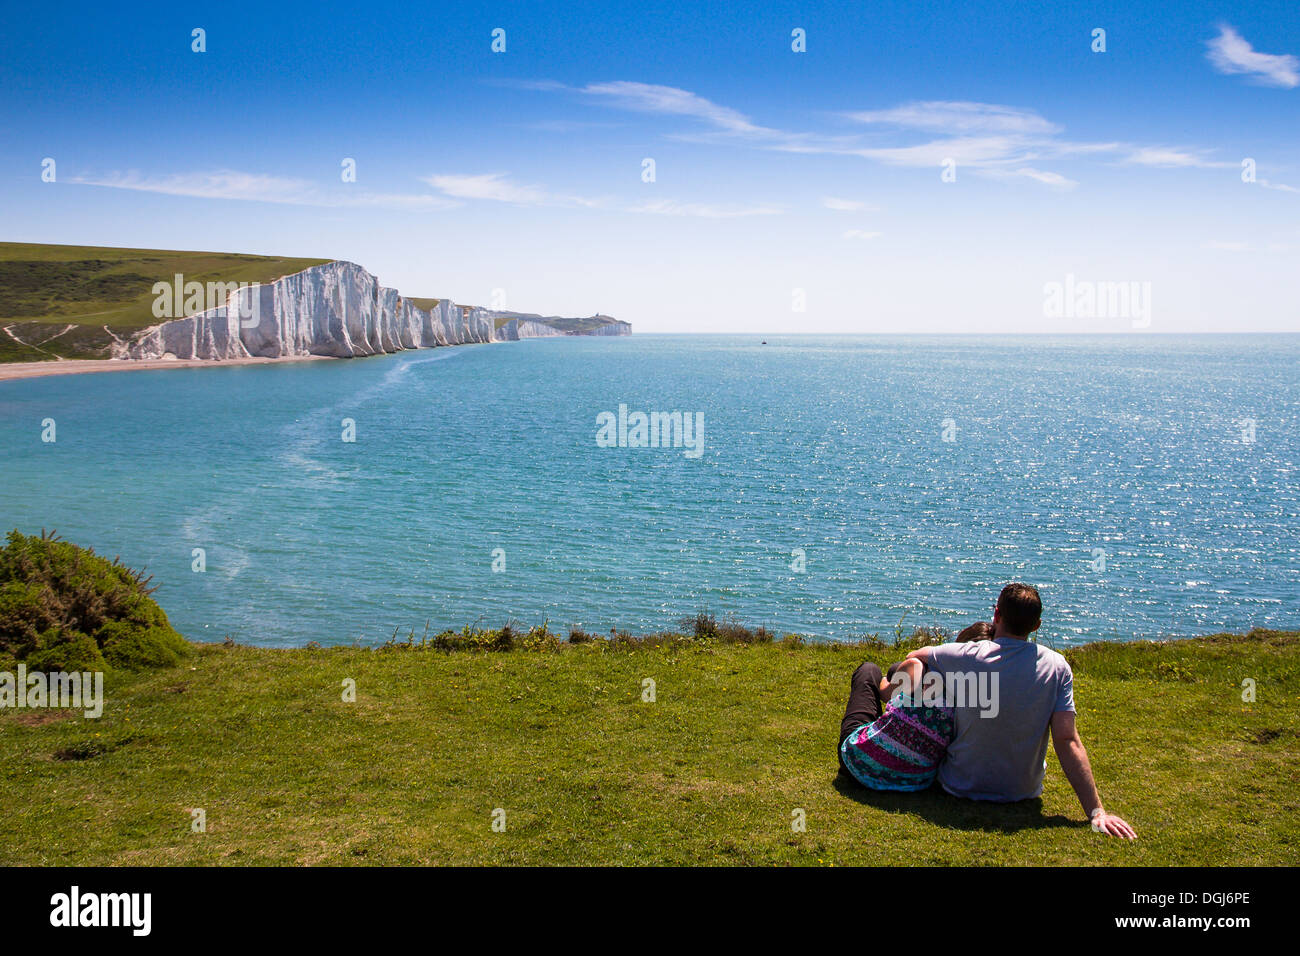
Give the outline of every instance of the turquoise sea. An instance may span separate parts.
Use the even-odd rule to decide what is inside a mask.
[[[1046,606],[1042,639],[1059,646],[1080,640],[1184,636],[1255,626],[1300,627],[1300,336],[844,337],[636,336],[625,338],[565,338],[420,351],[370,359],[69,376],[0,383],[0,516],[6,529],[48,530],[152,572],[171,620],[188,638],[279,645],[383,642],[393,633],[509,621],[647,632],[704,609],[751,624],[835,639],[986,619],[1000,586],[1013,578],[1039,584]],[[597,417],[630,411],[701,413],[704,448],[600,447]],[[55,420],[55,442],[42,441],[44,420]],[[355,441],[344,441],[345,418],[355,422]]]

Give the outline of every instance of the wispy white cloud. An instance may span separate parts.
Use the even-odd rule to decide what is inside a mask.
[[[682,117],[698,121],[691,131],[670,133],[670,138],[694,142],[744,141],[754,145],[777,150],[821,152],[821,144],[833,141],[828,138],[762,126],[740,111],[714,102],[689,90],[664,85],[623,80],[572,86],[552,81],[502,81],[518,88],[547,92],[565,92],[585,100],[632,112]]]
[[[779,131],[759,126],[737,110],[717,104],[692,92],[674,87],[630,81],[614,81],[589,84],[576,91],[590,97],[603,98],[622,108],[636,111],[692,117],[721,130],[736,134],[766,136],[780,133]]]
[[[500,202],[525,206],[564,205],[606,209],[615,212],[720,219],[779,214],[783,210],[771,205],[724,204],[687,202],[668,198],[634,204],[620,203],[608,198],[593,198],[553,192],[539,186],[517,183],[504,173],[482,174],[439,174],[426,177],[425,181],[445,195],[456,199]]]
[[[541,186],[516,182],[503,172],[477,174],[433,174],[422,180],[447,197],[460,200],[485,200],[525,206],[567,205],[571,206],[598,207],[606,204],[606,200],[569,194],[558,193]]]
[[[1236,168],[1239,162],[1214,160],[1207,156],[1205,151],[1160,147],[1142,147],[1132,151],[1122,159],[1122,163],[1162,168]]]
[[[1079,183],[1058,173],[1041,170],[1031,167],[1022,167],[1018,168],[992,168],[977,171],[981,176],[1009,181],[1020,179],[1029,179],[1051,187],[1066,190],[1074,188]]]
[[[1231,75],[1244,74],[1260,84],[1288,88],[1300,87],[1300,58],[1290,54],[1267,54],[1256,51],[1233,27],[1222,23],[1219,27],[1219,35],[1207,42],[1208,51],[1207,58],[1218,72]]]
[[[1124,164],[1161,168],[1238,169],[1241,164],[1235,161],[1223,161],[1210,158],[1205,151],[1158,147],[1145,147],[1133,151],[1120,161]],[[1257,178],[1254,183],[1266,189],[1300,194],[1300,189],[1283,183],[1276,183],[1264,178]]]
[[[902,128],[964,134],[983,133],[1030,135],[1054,135],[1061,130],[1034,111],[1004,105],[965,101],[918,101],[885,110],[846,113],[850,119],[867,124],[883,124]]]
[[[546,81],[526,85],[533,89],[569,92],[634,111],[692,118],[704,129],[668,135],[697,142],[736,142],[754,148],[795,153],[852,156],[891,166],[926,168],[953,162],[984,177],[1007,182],[1028,182],[1064,191],[1078,186],[1078,180],[1042,165],[1054,161],[1102,158],[1125,165],[1167,169],[1235,169],[1237,162],[1218,159],[1207,149],[1142,145],[1112,141],[1082,141],[1063,138],[1063,128],[1031,108],[963,100],[912,101],[887,109],[856,111],[840,114],[864,131],[847,135],[792,131],[763,126],[745,114],[685,89],[630,81],[594,83],[579,87]],[[1296,57],[1256,54],[1227,26],[1218,44],[1223,62],[1234,64],[1231,69],[1269,76],[1280,83],[1293,76],[1298,84]],[[858,211],[855,201],[826,196],[821,203],[828,209]],[[1290,192],[1297,190],[1282,184],[1261,183],[1269,188]]]
[[[436,189],[448,196],[464,199],[489,200],[526,205],[542,204],[548,201],[548,194],[538,187],[513,183],[502,172],[472,175],[434,174],[424,180]]]
[[[1004,105],[965,101],[919,101],[886,110],[849,113],[848,118],[864,124],[891,128],[902,136],[915,132],[948,134],[936,139],[900,145],[872,146],[849,150],[854,154],[891,165],[908,166],[936,166],[951,161],[962,167],[987,171],[991,176],[1008,180],[1030,180],[1058,188],[1070,188],[1078,183],[1060,174],[1024,164],[1029,162],[1114,152],[1122,147],[1118,142],[1076,142],[1060,138],[1061,127],[1032,110]]]
[[[305,206],[338,207],[374,206],[393,208],[437,209],[451,207],[457,204],[430,194],[378,193],[360,189],[350,184],[328,191],[308,180],[224,169],[220,170],[165,174],[144,174],[137,171],[108,173],[101,175],[84,174],[72,177],[67,181],[76,184],[194,198],[258,202]]]
[[[851,154],[878,161],[889,165],[908,166],[938,166],[952,160],[960,166],[977,167],[1020,162],[1038,155],[1026,148],[1026,144],[1013,137],[991,136],[987,137],[953,137],[904,146],[867,147],[850,150]]]
[[[1031,109],[970,101],[913,101],[890,109],[850,112],[841,114],[861,129],[845,135],[785,130],[761,125],[742,112],[681,88],[630,81],[594,83],[579,87],[545,81],[520,85],[534,90],[563,91],[631,111],[685,117],[697,121],[695,130],[668,134],[681,141],[738,143],[761,149],[795,153],[854,156],[889,165],[915,167],[939,166],[950,159],[967,168],[1022,167],[1012,178],[1063,188],[1076,184],[1065,176],[1028,165],[1032,162],[1120,150],[1121,144],[1110,142],[1072,142],[1060,138],[1061,128]],[[905,142],[919,133],[933,135],[924,142]],[[896,141],[881,143],[881,137],[891,137]]]
[[[868,240],[878,238],[884,234],[878,231],[868,231],[857,229],[846,230],[843,234],[843,238],[848,239],[857,239]]]
[[[1272,182],[1266,179],[1260,178],[1255,182],[1260,186],[1267,189],[1292,193],[1300,193],[1300,189],[1286,184]]]
[[[146,175],[136,171],[74,176],[70,181],[77,184],[201,198],[226,199],[305,205],[312,205],[317,192],[312,184],[304,180],[227,170],[205,172],[155,175]]]

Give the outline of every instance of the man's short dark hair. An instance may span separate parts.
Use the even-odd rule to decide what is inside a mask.
[[[1041,599],[1038,590],[1033,586],[1022,583],[1007,584],[1001,592],[997,604],[1001,620],[1007,631],[1015,635],[1024,637],[1031,633],[1040,622],[1042,609]]]

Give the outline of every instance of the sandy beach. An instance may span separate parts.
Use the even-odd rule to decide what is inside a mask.
[[[332,359],[328,356],[297,356],[290,358],[276,358],[254,357],[224,360],[196,360],[166,359],[132,360],[111,359],[101,360],[61,360],[6,363],[0,364],[0,381],[60,375],[106,372],[131,371],[282,363]]]

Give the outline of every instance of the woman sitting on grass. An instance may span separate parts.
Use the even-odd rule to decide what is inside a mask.
[[[853,673],[848,704],[841,726],[839,754],[840,767],[862,785],[875,790],[918,791],[930,787],[937,776],[939,765],[955,734],[954,712],[950,707],[923,703],[921,691],[926,664],[914,658],[892,664],[884,677],[878,666],[867,661]],[[978,641],[993,638],[993,626],[986,622],[978,622],[959,633],[957,642]]]

